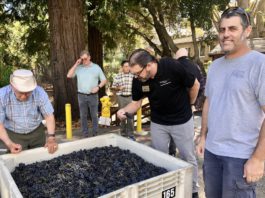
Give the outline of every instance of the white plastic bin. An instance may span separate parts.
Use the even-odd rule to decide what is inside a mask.
[[[38,161],[49,160],[64,154],[66,154],[83,149],[90,149],[95,147],[116,146],[122,149],[127,149],[141,157],[145,160],[157,166],[163,167],[169,171],[169,172],[125,187],[100,197],[105,198],[169,198],[173,197],[180,198],[190,198],[192,194],[192,165],[182,160],[175,158],[144,145],[114,134],[108,134],[89,138],[61,144],[60,143],[58,151],[54,154],[49,154],[46,149],[40,148],[24,151],[19,154],[6,154],[0,156],[0,190],[2,198],[21,198],[22,196],[10,173],[14,170],[16,166],[20,163],[30,164]]]

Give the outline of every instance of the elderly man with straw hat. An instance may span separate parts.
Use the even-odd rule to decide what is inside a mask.
[[[20,69],[13,72],[10,77],[10,84],[0,89],[0,138],[5,144],[11,153],[19,153],[20,151],[44,146],[48,148],[48,153],[53,153],[57,150],[58,146],[55,139],[55,121],[53,113],[53,108],[50,102],[47,94],[44,89],[37,85],[34,75],[30,70]],[[45,135],[45,128],[42,124],[43,117],[46,121],[47,125],[47,135]]]

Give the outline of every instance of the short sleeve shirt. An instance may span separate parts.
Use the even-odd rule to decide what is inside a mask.
[[[148,97],[150,103],[151,111],[151,118],[152,122],[159,124],[166,125],[175,125],[182,124],[186,122],[191,118],[192,114],[188,89],[193,86],[195,80],[195,76],[188,70],[176,60],[172,58],[162,58],[158,63],[157,73],[154,78],[149,80],[145,82],[140,82],[138,79],[134,78],[133,82],[132,97],[134,101],[138,101],[144,97]]]
[[[126,73],[120,73],[116,75],[113,82],[113,87],[117,87],[122,86],[125,88],[123,90],[119,90],[117,93],[117,95],[130,96],[131,94],[132,86],[132,82],[134,75],[130,73],[124,74]]]
[[[91,92],[93,88],[98,86],[99,82],[105,80],[106,78],[101,68],[97,64],[93,63],[91,63],[88,68],[82,65],[78,65],[75,71],[75,75],[77,76],[77,84],[78,92],[84,93],[87,94],[91,93]]]
[[[41,123],[44,117],[48,116],[53,114],[53,109],[52,105],[49,100],[48,96],[44,89],[38,86],[33,91],[31,95],[27,101],[21,101],[17,100],[15,94],[10,85],[0,88],[0,123],[4,124],[4,127],[14,132],[22,134],[26,134],[32,131],[38,127]]]
[[[208,130],[206,142],[206,149],[217,155],[246,159],[247,159],[251,156],[256,146],[260,133],[261,126],[265,116],[261,106],[265,106],[265,55],[255,51],[250,51],[250,52],[240,57],[233,59],[227,59],[224,57],[219,58],[213,62],[209,69],[207,80],[205,93],[208,98],[209,105],[208,116]]]

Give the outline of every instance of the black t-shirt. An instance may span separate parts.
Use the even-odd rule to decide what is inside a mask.
[[[181,64],[187,67],[187,69],[191,69],[190,70],[194,75],[197,79],[199,82],[201,78],[202,78],[200,68],[199,70],[199,66],[194,63],[190,60],[189,60],[187,56],[182,56],[184,57],[181,57],[178,59]]]
[[[200,83],[200,87],[198,95],[199,98],[199,95],[203,95],[204,90],[205,88],[205,84],[206,82],[205,77],[204,77],[200,68],[199,65],[198,65],[194,63],[190,60],[189,60],[187,56],[183,56],[178,59],[181,64],[187,67],[187,69],[188,69],[192,72],[199,82]]]
[[[180,62],[172,58],[161,58],[158,64],[157,72],[154,79],[150,79],[146,82],[142,82],[135,78],[133,79],[132,96],[133,100],[137,101],[147,96],[149,100],[151,109],[151,121],[158,124],[167,125],[175,125],[182,124],[186,122],[191,118],[192,114],[188,89],[192,87],[195,81],[195,77],[193,73],[186,67],[180,64]]]

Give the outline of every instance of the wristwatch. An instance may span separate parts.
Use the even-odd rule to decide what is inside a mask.
[[[47,134],[47,137],[55,137],[55,133],[51,134]]]

